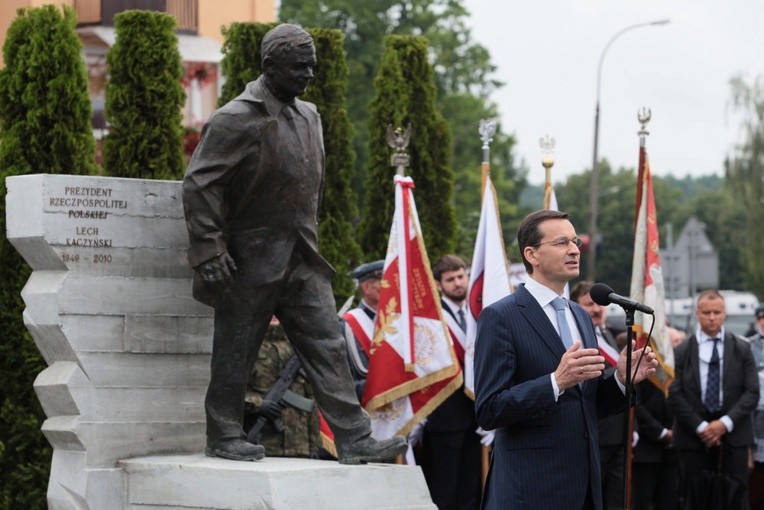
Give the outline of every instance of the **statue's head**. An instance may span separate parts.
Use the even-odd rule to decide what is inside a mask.
[[[304,93],[313,75],[313,68],[316,63],[315,48],[311,35],[300,26],[292,24],[281,24],[269,31],[264,37],[261,44],[261,58],[266,84],[273,94],[285,101],[291,101],[295,97]]]

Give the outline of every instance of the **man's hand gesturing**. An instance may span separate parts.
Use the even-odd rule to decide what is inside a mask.
[[[589,379],[597,378],[601,375],[605,367],[604,362],[604,357],[599,354],[599,350],[595,348],[581,348],[581,341],[575,341],[571,347],[567,349],[561,360],[555,373],[555,379],[559,389],[564,390]]]

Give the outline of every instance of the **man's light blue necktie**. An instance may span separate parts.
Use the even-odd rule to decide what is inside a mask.
[[[566,349],[573,345],[573,340],[570,328],[565,315],[565,311],[566,307],[565,298],[561,297],[557,297],[551,301],[551,303],[556,312],[556,314],[560,336]]]

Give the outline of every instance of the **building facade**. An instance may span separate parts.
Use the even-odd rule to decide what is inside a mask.
[[[105,134],[106,124],[103,113],[104,105],[104,89],[107,78],[106,51],[117,40],[113,24],[115,15],[125,10],[138,9],[165,12],[174,16],[178,23],[179,50],[184,63],[184,77],[183,82],[187,99],[183,110],[184,125],[191,129],[199,128],[215,109],[221,84],[219,64],[222,58],[221,47],[223,40],[221,28],[235,22],[274,22],[276,18],[276,0],[35,0],[1,0],[0,5],[0,45],[4,44],[7,31],[19,8],[37,7],[47,4],[55,4],[74,8],[78,18],[77,31],[83,44],[83,54],[88,70],[88,85],[93,113],[94,134],[98,140]],[[0,53],[0,67],[5,66]]]

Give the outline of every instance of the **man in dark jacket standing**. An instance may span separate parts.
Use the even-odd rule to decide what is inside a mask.
[[[475,510],[479,508],[481,493],[481,440],[488,446],[493,439],[493,434],[479,429],[476,420],[473,400],[466,395],[463,384],[429,415],[424,426],[421,456],[421,466],[433,500],[440,510]],[[469,312],[467,294],[469,279],[465,262],[456,255],[446,254],[436,261],[432,268],[434,279],[440,292],[443,315],[451,335],[456,356],[464,370],[464,355],[466,340],[466,317]]]
[[[339,331],[331,286],[333,269],[317,252],[317,217],[323,180],[324,160],[321,120],[314,105],[295,98],[305,92],[316,64],[315,49],[311,36],[299,26],[282,23],[264,36],[261,47],[263,76],[247,85],[242,94],[215,112],[207,122],[183,182],[183,203],[190,241],[188,258],[195,271],[194,298],[215,308],[215,324],[210,382],[205,402],[207,418],[207,455],[239,460],[255,460],[264,457],[264,447],[246,442],[242,422],[246,383],[272,315],[278,317],[304,369],[324,418],[332,429],[341,463],[353,464],[388,459],[406,451],[405,439],[397,437],[380,443],[371,438],[370,418],[361,408],[353,388],[343,340]]]
[[[598,422],[603,508],[607,510],[620,510],[624,508],[623,501],[623,468],[625,460],[625,425],[628,414],[623,413],[616,415],[599,417]],[[607,377],[615,371],[615,367],[620,352],[625,346],[626,338],[620,346],[616,341],[616,336],[620,332],[607,327],[607,308],[593,301],[590,294],[591,290],[595,283],[589,280],[583,280],[574,285],[570,291],[570,299],[580,305],[591,317],[600,354],[604,357],[606,366],[603,375]]]
[[[720,465],[722,472],[733,476],[747,488],[749,447],[754,443],[752,420],[752,414],[759,400],[759,381],[754,358],[749,343],[724,330],[724,322],[726,315],[724,298],[716,290],[706,290],[699,295],[696,306],[697,331],[675,350],[675,378],[670,388],[668,402],[675,417],[675,426],[673,430],[673,443],[678,452],[683,495],[687,496],[693,483],[705,470],[715,472]]]

